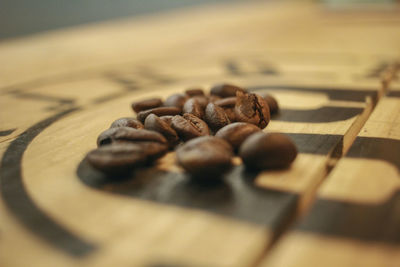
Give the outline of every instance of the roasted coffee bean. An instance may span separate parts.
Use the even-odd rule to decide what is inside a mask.
[[[121,118],[116,120],[111,124],[110,128],[125,127],[129,127],[137,129],[143,129],[144,127],[144,126],[141,122],[134,118],[131,118],[127,117],[125,118]]]
[[[174,94],[170,96],[169,96],[164,102],[163,106],[170,107],[176,107],[180,109],[182,109],[184,104],[188,98],[188,96],[183,94]]]
[[[232,97],[229,97],[223,98],[219,100],[215,101],[216,102],[214,103],[223,108],[234,108],[236,104],[236,96]]]
[[[260,131],[262,130],[258,127],[252,124],[241,122],[236,122],[231,124],[230,124],[220,129],[215,135],[215,136],[223,139],[230,143],[231,145],[234,149],[236,151],[238,150],[240,146],[246,138],[255,133]]]
[[[260,133],[255,133],[247,138],[240,147],[239,154],[247,168],[252,169],[284,168],[288,167],[293,162],[297,155],[297,149],[295,145],[289,137],[280,133],[270,133],[258,132]]]
[[[224,108],[224,110],[226,114],[230,121],[230,122],[234,122],[238,121],[236,119],[236,114],[234,108]]]
[[[198,96],[194,96],[189,99],[195,99],[203,108],[204,110],[205,108],[209,102],[209,98],[206,96],[196,95]]]
[[[229,170],[232,165],[233,152],[231,146],[224,140],[216,137],[208,136],[203,136],[191,140],[186,143],[177,149],[176,154],[178,164],[194,177],[202,180],[217,179],[224,173]]]
[[[208,98],[208,102],[215,102],[221,99],[222,99],[222,98],[216,95],[209,95]]]
[[[189,96],[190,97],[195,96],[199,96],[197,95],[203,96],[205,95],[203,90],[199,88],[194,88],[192,89],[187,89],[185,92],[185,94]]]
[[[116,144],[102,146],[89,152],[86,157],[89,163],[95,168],[107,174],[117,174],[127,172],[137,167],[141,167],[152,162],[163,155],[167,152],[167,145],[154,142],[145,142],[140,144],[132,143],[114,143]]]
[[[210,91],[210,94],[219,96],[223,98],[228,97],[232,97],[236,96],[236,92],[238,91],[245,92],[247,91],[245,89],[234,85],[228,84],[220,84],[213,86]]]
[[[203,118],[204,116],[204,107],[201,105],[199,103],[195,98],[189,98],[185,103],[182,110],[183,113],[187,113],[192,114],[199,118]]]
[[[158,117],[163,121],[165,122],[170,126],[171,126],[172,118],[175,116],[169,115],[164,115],[166,116],[162,116]]]
[[[150,114],[146,119],[144,125],[147,130],[149,130],[157,132],[163,135],[167,140],[171,147],[173,147],[179,143],[179,138],[175,130],[166,122],[157,116],[153,114]]]
[[[231,122],[235,122],[236,120],[235,108],[236,102],[236,97],[226,97],[228,98],[223,98],[219,100],[215,101],[215,105],[216,104],[224,109],[225,112]]]
[[[231,122],[230,121],[227,115],[223,109],[219,106],[214,103],[210,103],[206,106],[204,118],[207,123],[211,129],[215,132],[219,130],[221,128],[229,124]]]
[[[236,102],[235,109],[236,120],[242,122],[247,122],[256,125],[261,128],[265,128],[268,124],[270,120],[270,114],[269,107],[267,103],[261,96],[254,94],[237,91],[237,98]]]
[[[109,144],[117,142],[155,142],[163,144],[167,144],[167,140],[160,133],[143,129],[135,129],[128,127],[119,127],[117,128],[111,128],[105,131],[100,134],[97,140],[97,145],[100,146]]]
[[[162,100],[159,98],[152,98],[150,99],[143,100],[141,101],[137,101],[132,103],[132,109],[137,113],[141,111],[150,109],[158,107],[162,105]]]
[[[178,115],[173,117],[172,120],[171,124],[172,128],[176,131],[179,137],[184,141],[186,141],[200,136],[209,135],[210,133],[208,125],[202,120],[196,116],[187,113],[182,116]]]
[[[272,115],[278,113],[279,109],[279,106],[277,100],[271,95],[267,93],[264,93],[260,94],[264,99],[267,103],[269,107],[271,116]]]
[[[139,112],[137,115],[138,120],[139,120],[143,123],[148,115],[150,114],[154,114],[158,116],[173,115],[177,115],[181,113],[181,109],[176,107],[157,107],[159,108],[155,108]]]

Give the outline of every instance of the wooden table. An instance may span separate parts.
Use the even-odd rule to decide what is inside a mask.
[[[400,83],[396,74],[400,67],[400,17],[397,9],[368,11],[332,10],[314,3],[272,3],[251,2],[244,4],[212,5],[57,31],[0,43],[0,140],[1,165],[0,234],[0,266],[265,266],[269,267],[314,266],[400,266]],[[164,97],[192,86],[207,88],[218,82],[235,83],[257,92],[268,91],[278,99],[282,109],[265,130],[287,133],[296,143],[300,152],[292,167],[286,170],[249,173],[238,163],[222,184],[210,188],[194,185],[175,163],[172,151],[151,169],[138,171],[132,179],[111,183],[89,168],[83,159],[86,153],[94,148],[97,135],[118,117],[133,116],[130,106],[131,101],[154,96]]]

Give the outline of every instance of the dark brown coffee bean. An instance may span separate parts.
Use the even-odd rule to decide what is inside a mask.
[[[181,113],[181,109],[174,107],[157,107],[159,108],[155,108],[139,112],[137,115],[138,120],[139,120],[143,123],[148,115],[150,114],[154,114],[158,116],[173,115],[177,115]]]
[[[237,99],[235,107],[236,120],[242,122],[246,122],[254,124],[263,129],[267,126],[270,120],[270,114],[269,107],[267,103],[261,96],[254,94],[237,91]]]
[[[169,115],[165,115],[167,116],[162,116],[158,117],[163,121],[166,122],[170,127],[171,125],[172,118],[175,116]]]
[[[111,124],[110,128],[125,127],[130,127],[136,129],[143,129],[144,127],[144,126],[141,122],[134,118],[131,118],[127,117],[125,118],[121,118],[116,120]]]
[[[185,103],[182,110],[183,113],[187,113],[192,114],[199,118],[203,118],[204,116],[204,108],[203,106],[199,104],[198,100],[194,98],[189,98]]]
[[[194,89],[189,89],[185,90],[185,94],[189,96],[189,97],[196,96],[203,96],[205,95],[203,89],[197,88],[192,88]]]
[[[220,129],[215,135],[215,136],[223,139],[230,143],[231,145],[234,149],[236,151],[238,150],[240,146],[246,138],[255,133],[261,131],[261,129],[255,125],[247,123],[241,122],[236,122],[231,124],[230,124]]]
[[[208,98],[208,102],[215,102],[221,99],[222,99],[222,98],[216,95],[209,95]]]
[[[128,127],[119,127],[117,128],[111,128],[105,131],[100,134],[97,140],[97,145],[100,146],[109,144],[117,142],[155,142],[163,144],[167,144],[167,140],[160,133],[143,129],[135,129]]]
[[[219,100],[218,100],[214,103],[216,104],[224,109],[225,112],[231,122],[235,122],[236,120],[235,108],[236,102],[236,97],[226,97],[228,98],[223,98]]]
[[[232,97],[223,98],[219,100],[215,101],[216,102],[214,103],[223,108],[234,108],[236,104],[236,96]]]
[[[238,121],[236,119],[236,114],[234,108],[224,108],[224,110],[226,114],[230,121],[230,122],[234,122]]]
[[[230,121],[227,115],[223,109],[219,106],[214,103],[209,103],[206,107],[205,111],[205,115],[204,118],[207,123],[211,129],[215,132],[219,130],[221,128],[229,124],[231,122]]]
[[[236,96],[236,92],[238,91],[245,92],[247,91],[245,89],[234,85],[228,84],[220,84],[213,86],[210,91],[210,94],[219,96],[223,98],[228,97],[232,97]]]
[[[171,124],[172,128],[176,131],[178,135],[182,140],[186,141],[200,136],[209,135],[210,133],[208,126],[205,122],[196,116],[187,113],[182,116],[178,115],[173,117]]]
[[[184,104],[188,98],[188,96],[183,94],[174,94],[170,96],[165,100],[163,105],[167,107],[178,107],[176,108],[182,109]]]
[[[263,95],[263,97],[267,103],[269,107],[271,116],[273,114],[274,114],[278,113],[279,109],[279,106],[277,100],[271,95],[266,94],[268,95]]]
[[[137,167],[141,167],[152,162],[163,155],[167,152],[167,145],[154,142],[145,142],[140,144],[132,143],[114,143],[116,144],[102,146],[89,152],[86,157],[89,163],[95,168],[107,174],[117,174],[130,171]]]
[[[239,150],[239,154],[246,166],[251,169],[286,168],[293,162],[297,155],[297,149],[295,145],[289,137],[280,133],[267,133],[259,132],[248,137],[242,144]]]
[[[205,108],[209,102],[209,98],[206,96],[196,95],[198,96],[194,96],[189,99],[195,99],[203,108],[204,110]]]
[[[231,146],[224,140],[216,137],[208,136],[194,138],[177,149],[176,154],[178,164],[194,177],[202,180],[217,179],[224,173],[229,170],[232,165],[233,152]]]
[[[158,107],[162,105],[162,100],[159,98],[151,98],[145,100],[133,102],[132,105],[132,109],[137,113],[141,111],[150,109]]]
[[[175,130],[166,122],[157,116],[153,114],[150,114],[146,119],[144,125],[147,130],[149,130],[157,132],[163,135],[167,140],[171,147],[173,147],[179,143],[179,138]]]

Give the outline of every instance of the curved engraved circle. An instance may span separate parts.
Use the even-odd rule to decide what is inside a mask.
[[[42,131],[56,121],[77,109],[70,109],[59,113],[34,125],[23,133],[12,142],[4,153],[1,164],[0,173],[1,189],[3,200],[8,209],[30,230],[59,248],[67,252],[73,256],[83,256],[95,249],[95,245],[83,240],[55,222],[40,209],[30,197],[26,190],[23,183],[22,170],[22,157],[26,149],[33,139]]]

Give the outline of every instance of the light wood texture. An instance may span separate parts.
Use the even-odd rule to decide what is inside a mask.
[[[0,266],[153,266],[157,264],[174,264],[185,266],[252,266],[266,255],[266,250],[288,222],[307,209],[318,187],[341,155],[348,150],[387,86],[386,79],[393,79],[392,67],[400,52],[399,23],[397,13],[337,13],[309,3],[248,3],[244,4],[209,6],[65,30],[0,43],[0,61],[8,63],[0,65],[0,151],[2,156],[0,213]],[[196,197],[190,197],[191,187],[180,182],[188,179],[175,164],[173,152],[164,158],[155,169],[139,172],[136,178],[120,184],[92,185],[82,173],[82,160],[87,152],[94,148],[97,135],[118,117],[133,116],[129,103],[135,100],[156,96],[164,97],[193,86],[209,87],[220,82],[237,83],[257,92],[268,91],[277,98],[282,109],[265,130],[289,133],[301,152],[289,170],[265,171],[247,181],[238,166],[227,178],[227,198],[202,202],[203,191],[195,191]],[[357,197],[364,201],[361,189]],[[391,189],[393,180],[386,183]],[[165,176],[155,174],[163,171]]]

